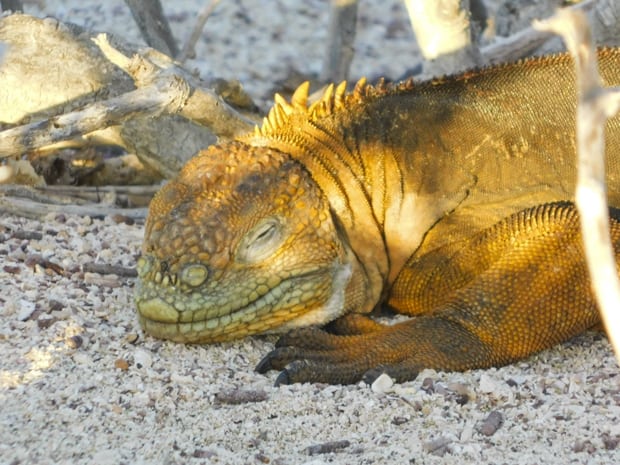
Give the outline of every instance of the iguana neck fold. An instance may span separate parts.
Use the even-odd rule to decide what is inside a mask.
[[[376,303],[383,299],[382,290],[386,289],[391,265],[384,232],[382,214],[375,209],[380,204],[364,181],[370,168],[355,142],[357,134],[346,134],[350,129],[345,117],[354,115],[346,110],[344,102],[345,82],[333,92],[333,86],[329,87],[322,99],[309,107],[306,106],[308,89],[307,84],[300,86],[289,104],[278,96],[274,107],[260,129],[242,138],[242,141],[252,146],[262,146],[276,149],[301,162],[328,199],[336,222],[341,226],[343,238],[349,246],[366,281],[350,284],[364,288],[367,295],[363,305],[348,310],[365,313],[371,311]],[[356,95],[361,95],[366,86],[362,80],[357,86]],[[329,118],[336,110],[339,118]],[[359,279],[360,273],[352,273]],[[308,119],[308,114],[315,116]]]

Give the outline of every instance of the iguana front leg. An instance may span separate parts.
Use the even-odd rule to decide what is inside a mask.
[[[462,370],[502,365],[522,358],[563,341],[597,324],[600,318],[590,289],[576,210],[571,203],[556,203],[528,209],[512,216],[458,246],[451,245],[410,261],[395,283],[389,303],[405,314],[424,313],[408,321],[350,335],[334,335],[318,329],[299,330],[283,337],[275,350],[262,360],[257,369],[262,372],[272,369],[283,369],[276,384],[308,381],[334,383],[351,383],[363,379],[370,381],[383,372],[400,381],[413,379],[421,369]],[[612,242],[620,259],[620,211],[611,209]]]

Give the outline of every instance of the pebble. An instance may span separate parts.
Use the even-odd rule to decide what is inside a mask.
[[[346,440],[339,440],[335,441],[332,441],[320,444],[313,445],[306,448],[306,453],[309,455],[328,454],[340,451],[350,446],[350,441]]]
[[[115,368],[119,369],[123,371],[124,371],[128,370],[129,366],[128,362],[124,359],[120,358],[118,359],[116,359],[114,363]]]
[[[442,436],[426,442],[422,445],[424,451],[433,455],[442,456],[449,451],[449,447],[453,441],[450,437],[445,436]]]
[[[139,334],[135,333],[130,333],[125,336],[125,341],[129,343],[129,344],[133,344],[137,342],[139,338]]]
[[[71,349],[77,349],[81,347],[82,347],[84,340],[81,335],[72,335],[74,336],[67,337],[65,341],[66,345]]]
[[[394,380],[387,374],[383,373],[372,383],[371,388],[373,392],[378,393],[385,393],[390,392],[394,384]]]
[[[262,390],[236,388],[234,389],[222,391],[216,394],[215,399],[216,402],[221,404],[238,405],[252,403],[262,402],[270,398],[266,391]]]
[[[485,436],[491,436],[495,434],[503,424],[504,420],[503,414],[496,410],[489,413],[489,414],[482,422],[478,427],[478,431]]]
[[[34,302],[31,302],[20,298],[19,303],[19,308],[17,314],[17,319],[20,321],[24,321],[28,320],[35,310],[36,306]]]
[[[134,362],[137,368],[150,368],[152,364],[152,355],[146,351],[141,349],[137,349],[134,353],[133,358],[134,358]]]
[[[486,373],[482,373],[480,377],[479,386],[479,390],[483,393],[489,394],[495,392],[499,390],[499,385],[497,381]]]

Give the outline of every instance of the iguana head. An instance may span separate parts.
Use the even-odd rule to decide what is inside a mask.
[[[344,313],[345,290],[352,268],[347,262],[348,251],[330,211],[328,201],[301,164],[276,150],[233,142],[205,150],[189,162],[175,179],[167,184],[154,198],[150,206],[141,257],[138,262],[139,283],[135,294],[140,322],[144,330],[153,336],[185,342],[204,343],[238,338],[246,335],[287,329],[297,326],[326,323]]]

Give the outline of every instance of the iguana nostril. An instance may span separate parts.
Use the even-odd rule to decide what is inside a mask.
[[[137,260],[136,267],[139,278],[143,278],[148,275],[152,268],[152,259],[147,256],[142,256]]]
[[[208,270],[206,266],[198,264],[187,265],[180,273],[180,278],[181,282],[190,286],[195,287],[202,285],[206,281],[208,277]]]

